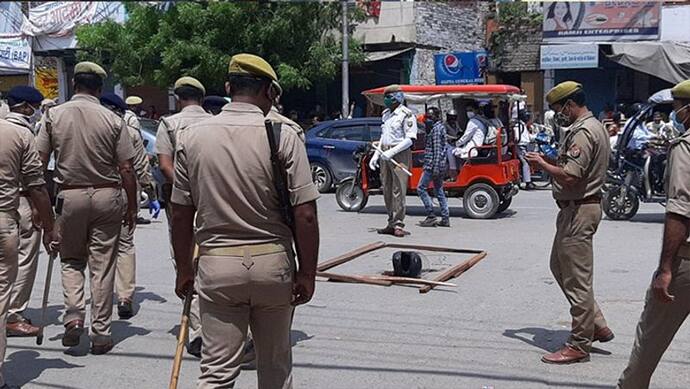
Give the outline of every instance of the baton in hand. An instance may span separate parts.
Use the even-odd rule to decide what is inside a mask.
[[[396,161],[392,158],[388,160],[388,161],[392,163],[397,167],[401,169],[404,173],[411,177],[412,173],[401,164]],[[377,144],[373,143],[372,142],[372,147],[376,150],[381,154],[385,153],[384,152]]]
[[[186,292],[184,302],[179,334],[178,335],[176,350],[170,382],[169,389],[177,389],[183,355],[185,346],[188,336],[189,320],[190,314],[194,291],[193,287]],[[197,271],[199,251],[199,246],[195,245],[193,255],[194,266],[193,266],[195,276]]]
[[[54,252],[49,254],[49,260],[47,268],[47,272],[42,304],[42,308],[41,319],[39,329],[36,340],[36,345],[42,345],[44,336],[44,328],[46,324],[47,308],[49,295],[52,276],[52,271],[53,265],[58,253]]]

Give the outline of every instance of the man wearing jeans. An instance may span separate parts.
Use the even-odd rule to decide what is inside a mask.
[[[426,219],[418,224],[422,227],[450,227],[449,218],[449,211],[445,194],[443,187],[443,182],[446,170],[446,129],[441,119],[440,109],[431,106],[426,113],[425,125],[427,133],[426,137],[424,163],[423,168],[423,174],[417,188],[417,192],[424,204],[427,216]],[[428,192],[429,183],[433,183],[433,187],[436,198],[438,199],[441,210],[441,221],[438,222],[433,209],[433,204]]]

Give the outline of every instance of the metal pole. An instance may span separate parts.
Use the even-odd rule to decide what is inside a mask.
[[[348,0],[342,0],[342,49],[343,53],[342,66],[342,106],[341,110],[342,116],[345,119],[349,117],[349,41],[349,29],[347,16]]]

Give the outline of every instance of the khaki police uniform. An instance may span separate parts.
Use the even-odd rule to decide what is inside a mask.
[[[380,172],[385,206],[388,212],[388,227],[398,227],[403,228],[406,211],[406,199],[409,176],[391,162],[380,158]],[[382,132],[380,142],[380,146],[383,151],[389,150],[407,138],[415,140],[417,135],[417,125],[415,116],[409,109],[401,104],[395,110],[385,109],[382,115]],[[410,147],[392,156],[394,160],[409,170],[412,165],[412,152]]]
[[[645,306],[637,326],[635,340],[629,362],[618,382],[617,389],[649,389],[651,377],[661,358],[690,312],[690,239],[680,247],[672,265],[672,280],[668,289],[669,294],[676,298],[670,303],[659,302],[650,287],[646,293]],[[690,220],[690,129],[671,142],[667,163],[665,182],[667,199],[666,212],[676,214]],[[675,96],[690,100],[690,81],[685,81],[673,88],[671,93]]]
[[[238,373],[248,327],[252,330],[257,351],[260,388],[284,388],[291,380],[291,348],[289,335],[293,309],[291,303],[293,275],[295,267],[291,244],[291,231],[282,219],[273,180],[263,114],[257,106],[240,103],[229,103],[217,116],[189,128],[178,146],[172,201],[177,204],[194,205],[197,209],[196,241],[201,247],[197,278],[203,329],[202,370],[198,388],[231,387]],[[318,199],[318,193],[312,181],[305,149],[299,137],[291,131],[282,131],[279,151],[287,167],[291,201],[294,206]]]
[[[23,313],[27,308],[36,277],[41,240],[41,230],[33,225],[32,210],[29,194],[21,189],[20,194],[18,212],[20,217],[19,222],[19,234],[20,242],[18,256],[18,270],[16,280],[13,286],[10,299],[9,313],[7,319],[8,323],[24,321]],[[11,112],[6,115],[5,119],[14,124],[24,128],[27,132],[33,136],[33,126],[26,116],[15,112]]]
[[[279,113],[276,107],[274,105],[265,117],[273,123],[281,123],[281,129],[285,129],[290,131],[294,131],[302,142],[305,143],[305,135],[304,131],[301,126],[292,120]]]
[[[282,216],[271,165],[270,152],[262,111],[254,105],[233,102],[223,107],[221,114],[190,127],[182,136],[178,144],[172,201],[176,204],[194,206],[197,210],[195,235],[200,251],[196,283],[200,299],[203,339],[201,370],[198,389],[233,387],[238,375],[249,326],[253,334],[257,357],[258,385],[260,389],[292,387],[292,367],[290,333],[293,311],[291,303],[295,262],[292,250],[292,233]],[[312,181],[305,146],[294,131],[281,131],[278,153],[286,169],[290,202],[294,206],[314,201],[319,195]],[[229,73],[276,78],[275,73],[265,61],[253,55],[241,54],[231,60]]]
[[[187,129],[190,125],[198,123],[213,116],[197,105],[190,105],[185,107],[178,113],[161,119],[156,136],[155,148],[154,149],[156,154],[168,155],[175,159],[175,150],[179,134]],[[193,299],[190,314],[189,336],[191,340],[201,337],[201,322],[199,314],[199,310],[198,297],[195,295]],[[167,201],[165,209],[170,241],[170,250],[173,266],[175,265],[172,244],[172,210],[170,201]]]
[[[63,323],[85,319],[84,273],[88,265],[89,271],[91,295],[91,324],[92,340],[94,344],[103,344],[109,341],[111,332],[112,300],[118,245],[126,203],[122,195],[119,163],[133,159],[135,154],[124,120],[100,104],[97,97],[78,93],[69,101],[51,109],[44,118],[46,122],[38,136],[38,148],[41,153],[49,154],[55,152],[56,159],[55,180],[60,190],[57,199],[56,210],[61,211],[56,224],[62,236],[60,252],[66,311]]]
[[[11,290],[17,276],[18,266],[18,251],[20,239],[20,217],[17,211],[20,201],[20,187],[28,188],[45,184],[41,161],[35,146],[34,136],[24,128],[0,119],[0,175],[0,387],[5,384],[2,372],[2,368],[6,350],[6,320],[9,307]]]
[[[602,124],[589,112],[571,125],[560,146],[557,163],[570,175],[579,179],[573,187],[565,187],[552,179],[553,195],[560,209],[556,224],[557,229],[552,248],[550,266],[553,274],[571,306],[572,330],[568,344],[581,351],[589,353],[595,331],[608,326],[594,297],[593,286],[593,237],[596,232],[602,216],[600,194],[605,181],[610,152],[609,138]]]
[[[134,231],[127,228],[122,228],[120,234],[120,239],[118,249],[116,268],[115,289],[118,301],[125,301],[132,302],[134,295],[136,284],[136,252],[134,242]],[[135,152],[134,163],[134,169],[137,177],[138,185],[138,191],[142,188],[146,191],[151,201],[156,199],[155,190],[153,186],[153,178],[151,173],[147,154],[138,128],[127,124],[127,139],[131,141],[133,147]],[[122,189],[122,194],[126,201],[126,193]],[[139,123],[137,119],[136,124]]]

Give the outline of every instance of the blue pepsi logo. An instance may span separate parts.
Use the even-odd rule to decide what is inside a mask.
[[[457,74],[461,72],[463,65],[459,57],[451,53],[448,53],[443,58],[443,66],[445,71],[450,74]]]

